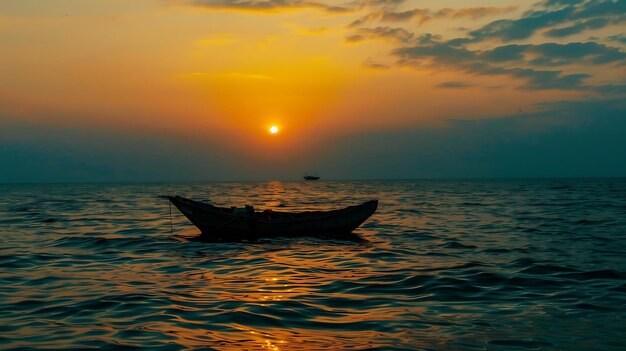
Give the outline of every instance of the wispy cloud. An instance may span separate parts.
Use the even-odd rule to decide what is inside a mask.
[[[436,85],[437,88],[450,89],[465,89],[473,86],[473,84],[467,82],[453,81],[448,81]]]
[[[508,7],[482,7],[460,8],[444,8],[436,10],[424,8],[416,8],[408,10],[397,11],[385,9],[368,13],[350,24],[350,27],[357,27],[369,23],[378,21],[383,22],[414,22],[420,24],[433,19],[444,18],[452,19],[465,18],[476,19],[492,15],[507,13],[517,9],[513,6]]]
[[[566,44],[551,43],[547,43],[535,45],[529,44],[524,45],[514,44],[500,46],[488,51],[482,52],[480,55],[482,59],[494,62],[511,62],[519,64],[525,64],[537,66],[562,66],[577,63],[602,64],[614,62],[621,62],[626,63],[626,53],[615,47],[611,47],[593,42],[575,42]]]
[[[626,35],[622,34],[616,34],[618,35],[613,35],[608,37],[609,40],[623,44],[626,44]]]
[[[513,11],[518,8],[515,6],[509,6],[505,7],[475,7],[455,9],[453,8],[446,8],[438,10],[433,12],[432,17],[464,18],[477,19],[484,17],[508,13]]]
[[[369,58],[363,62],[362,66],[369,69],[378,70],[387,70],[391,68],[389,65],[382,63],[374,61],[370,58]]]
[[[358,42],[366,40],[377,39],[388,39],[399,42],[409,42],[413,38],[414,34],[402,28],[377,27],[375,28],[360,28],[356,33],[349,36],[345,39],[349,42]]]
[[[425,9],[412,9],[414,10],[398,11],[383,11],[371,12],[352,22],[349,26],[353,28],[361,26],[365,24],[377,21],[386,22],[396,22],[415,21],[420,23],[424,21],[428,18],[429,10]]]
[[[211,10],[232,11],[257,12],[274,12],[301,9],[318,9],[326,12],[337,13],[353,11],[352,7],[332,5],[328,3],[314,1],[296,0],[193,0],[191,4]]]
[[[557,37],[555,38],[565,37],[573,35],[578,34],[586,30],[593,29],[597,29],[602,28],[608,25],[611,21],[607,18],[594,18],[589,20],[583,21],[579,21],[569,26],[562,27],[558,28],[554,28],[549,30],[544,34],[549,37]]]

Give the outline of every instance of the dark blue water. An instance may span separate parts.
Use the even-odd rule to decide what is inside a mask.
[[[626,342],[626,179],[585,180],[298,182],[114,185],[0,185],[0,349],[92,349],[321,350],[509,350],[531,349],[554,350],[625,350]],[[378,212],[357,231],[364,241],[337,241],[307,238],[262,240],[254,243],[199,243],[187,239],[198,233],[174,208],[174,235],[170,235],[169,205],[157,194],[176,194],[227,206],[253,204],[258,209],[292,210],[336,208],[374,198],[381,200]]]

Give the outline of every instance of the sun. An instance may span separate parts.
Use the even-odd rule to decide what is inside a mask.
[[[271,126],[269,130],[270,133],[273,134],[277,134],[279,130],[277,126]]]

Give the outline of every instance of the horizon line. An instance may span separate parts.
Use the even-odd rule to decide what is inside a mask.
[[[313,181],[309,181],[297,178],[283,179],[242,179],[220,180],[122,180],[100,181],[54,181],[46,182],[36,181],[30,182],[26,181],[14,182],[0,182],[0,185],[61,185],[82,184],[86,185],[93,184],[173,184],[196,183],[252,183],[256,182],[260,183],[267,182],[303,182],[310,183],[331,181],[336,182],[340,182],[363,181],[361,182],[376,181],[469,181],[492,180],[546,180],[605,179],[626,179],[626,175],[622,176],[535,176],[517,177],[513,176],[501,177],[428,177],[406,178],[337,178],[321,179]]]

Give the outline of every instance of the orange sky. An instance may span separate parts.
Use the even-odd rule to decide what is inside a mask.
[[[38,125],[67,125],[159,135],[163,133],[201,145],[208,138],[226,149],[255,158],[295,156],[317,142],[379,130],[394,130],[427,126],[445,127],[450,119],[484,119],[540,109],[540,103],[595,96],[591,88],[571,89],[565,85],[545,87],[529,84],[528,72],[495,73],[466,65],[463,57],[429,54],[408,60],[395,50],[412,47],[426,35],[432,35],[438,43],[474,35],[470,32],[501,19],[520,19],[535,5],[509,1],[375,1],[345,2],[178,0],[47,0],[0,1],[0,115]],[[509,39],[486,37],[463,45],[477,55],[505,45],[536,45],[548,42],[560,44],[588,42],[590,37],[598,37],[597,43],[612,47],[621,45],[606,38],[620,32],[617,25],[609,25],[565,37],[546,37],[544,28],[525,38]],[[596,86],[619,84],[625,75],[623,66],[573,62],[557,66],[561,74],[591,74],[585,81]],[[270,125],[280,125],[280,134],[272,138],[267,131]],[[528,69],[533,62],[527,60],[514,69]],[[524,55],[529,60],[537,53],[529,49]],[[410,14],[411,18],[395,19],[390,17]],[[555,70],[553,63],[540,69]]]

